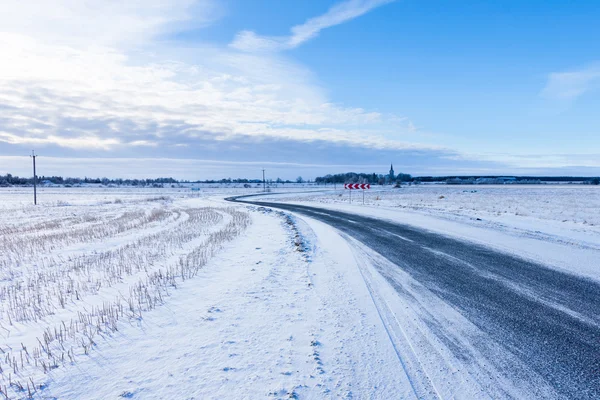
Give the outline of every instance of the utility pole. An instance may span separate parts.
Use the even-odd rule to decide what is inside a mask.
[[[262,169],[263,177],[263,191],[266,192],[266,186],[265,173],[265,169]]]
[[[34,195],[34,205],[37,205],[37,188],[36,165],[36,156],[33,150],[32,151],[32,155],[31,155],[33,162],[33,175]]]

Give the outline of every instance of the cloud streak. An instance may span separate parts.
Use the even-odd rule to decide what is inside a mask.
[[[330,8],[325,14],[309,19],[303,24],[292,27],[289,36],[274,37],[266,36],[261,36],[252,31],[242,31],[237,34],[230,46],[239,50],[251,52],[279,51],[292,49],[298,47],[303,43],[318,36],[322,30],[341,24],[361,16],[376,8],[392,2],[395,0],[349,0],[344,2],[337,4]]]
[[[600,89],[600,63],[596,63],[589,66],[575,70],[564,72],[557,72],[549,74],[547,83],[541,94],[544,98],[566,101],[573,101],[590,91]]]

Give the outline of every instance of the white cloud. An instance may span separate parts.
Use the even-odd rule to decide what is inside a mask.
[[[0,6],[0,25],[3,31],[33,36],[48,42],[64,44],[126,46],[132,43],[145,42],[159,35],[189,26],[197,27],[207,25],[220,11],[214,0],[55,0],[3,0]]]
[[[237,49],[245,51],[253,52],[276,51],[294,48],[315,37],[324,29],[338,25],[358,17],[380,6],[390,3],[395,0],[348,0],[332,7],[324,14],[307,20],[305,23],[292,27],[289,36],[275,37],[260,36],[251,31],[242,31],[237,34],[230,46]]]
[[[60,137],[52,135],[41,137],[23,137],[0,131],[0,142],[11,144],[36,145],[44,145],[53,144],[68,148],[79,149],[100,149],[107,150],[116,145],[120,144],[119,139],[109,138],[105,139],[94,136],[86,136],[73,138],[69,137]]]
[[[547,83],[542,92],[542,96],[551,99],[571,101],[590,91],[600,88],[600,64],[596,63],[587,67],[576,70],[565,72],[558,72],[549,74]]]
[[[203,43],[188,47],[175,43],[161,44],[156,37],[172,30],[175,23],[202,25],[211,20],[215,7],[210,1],[175,0],[168,3],[155,0],[122,2],[99,0],[88,0],[22,1],[10,1],[0,4],[0,55],[0,148],[4,155],[23,151],[19,146],[32,145],[107,152],[129,150],[132,156],[141,151],[154,151],[158,157],[166,147],[186,149],[203,140],[230,141],[240,137],[277,140],[320,141],[381,149],[437,148],[389,140],[384,137],[414,130],[410,121],[357,108],[343,107],[330,103],[308,69],[278,54],[253,54]],[[350,1],[336,6],[323,16],[316,18],[293,30],[296,42],[310,38],[326,27],[360,15],[384,1]]]

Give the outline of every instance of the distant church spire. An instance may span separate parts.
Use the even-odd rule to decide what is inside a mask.
[[[391,164],[389,174],[390,180],[394,181],[393,180],[395,179],[395,175],[393,167],[393,164]]]

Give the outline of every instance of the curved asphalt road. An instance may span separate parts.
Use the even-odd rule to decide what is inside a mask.
[[[479,245],[408,226],[376,219],[313,207],[281,203],[253,202],[232,198],[228,200],[281,209],[302,214],[323,222],[356,239],[388,259],[457,310],[490,337],[540,375],[556,390],[560,398],[577,399],[600,399],[600,284],[594,281],[568,274]],[[400,290],[400,282],[390,282]]]

